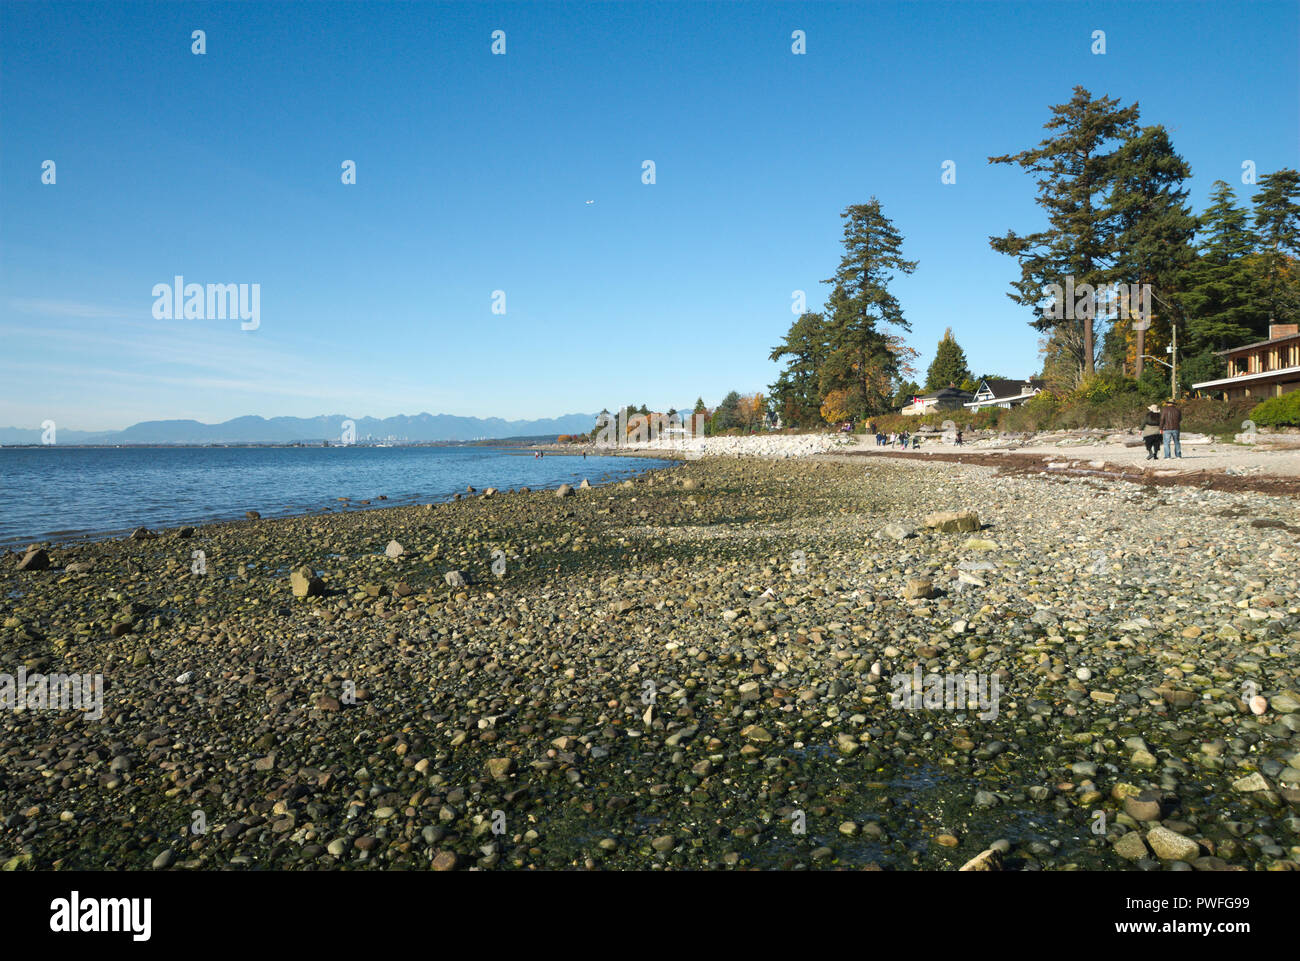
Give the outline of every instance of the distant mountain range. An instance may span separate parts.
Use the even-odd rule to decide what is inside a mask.
[[[589,432],[595,425],[597,414],[568,414],[554,418],[531,420],[511,420],[423,413],[382,418],[324,415],[314,418],[242,416],[219,424],[206,424],[193,420],[166,420],[141,422],[119,431],[92,432],[58,428],[55,438],[58,445],[305,443],[342,442],[345,422],[351,421],[356,442],[393,440],[403,442],[466,441],[524,436],[543,436]],[[0,445],[41,444],[43,429],[9,428],[0,428]]]

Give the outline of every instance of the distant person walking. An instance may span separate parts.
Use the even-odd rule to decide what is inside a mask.
[[[1160,425],[1163,436],[1163,446],[1165,459],[1169,459],[1172,440],[1174,456],[1181,459],[1180,429],[1181,421],[1181,411],[1172,398],[1165,403],[1160,415]]]
[[[1147,460],[1158,460],[1162,432],[1160,427],[1161,419],[1160,407],[1152,403],[1144,416],[1142,424],[1142,435],[1147,453]]]

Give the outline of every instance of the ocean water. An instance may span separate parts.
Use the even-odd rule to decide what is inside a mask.
[[[639,458],[555,455],[535,458],[532,452],[482,447],[180,448],[49,448],[0,448],[0,545],[11,547],[37,541],[64,541],[121,534],[141,525],[154,528],[243,518],[245,510],[257,510],[264,518],[347,508],[336,499],[370,500],[373,507],[441,501],[466,488],[546,488],[589,479],[593,485],[623,479],[670,462]]]

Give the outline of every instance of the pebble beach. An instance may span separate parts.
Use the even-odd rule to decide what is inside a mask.
[[[0,711],[0,866],[7,870],[470,869],[1293,870],[1300,866],[1300,529],[1294,496],[1032,474],[988,466],[843,454],[787,457],[702,457],[605,487],[466,492],[457,502],[155,530],[93,543],[33,545],[0,565],[0,673],[102,675],[102,718],[42,707]],[[999,692],[995,706],[897,698],[900,677],[977,677]]]

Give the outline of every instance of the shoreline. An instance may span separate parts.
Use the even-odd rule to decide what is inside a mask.
[[[106,687],[102,721],[82,721],[56,710],[0,711],[0,732],[17,755],[69,761],[47,778],[43,763],[16,767],[1,788],[0,859],[29,868],[186,869],[858,868],[952,870],[996,848],[1006,870],[1169,868],[1266,870],[1300,863],[1300,836],[1285,826],[1300,808],[1300,630],[1293,501],[1259,493],[1098,483],[1094,478],[999,473],[994,466],[856,458],[787,460],[705,458],[559,498],[554,491],[214,525],[180,538],[103,541],[50,551],[55,570],[0,569],[0,673],[101,673]],[[926,677],[957,671],[1000,681],[994,710],[899,707],[892,694],[918,670]],[[949,533],[922,522],[937,510],[977,510],[978,530]],[[295,598],[290,573],[305,563],[321,585]],[[210,833],[188,834],[193,810],[204,810]],[[806,812],[807,834],[789,831],[793,810]],[[505,834],[485,830],[496,810],[505,811]],[[1106,835],[1088,830],[1095,810],[1106,812]],[[1247,680],[1259,693],[1259,706],[1238,697]],[[206,574],[191,570],[192,551],[205,552]]]
[[[225,515],[194,515],[178,520],[156,523],[151,527],[139,524],[91,530],[52,531],[35,535],[7,535],[0,539],[0,558],[12,557],[16,553],[20,555],[31,545],[49,548],[127,538],[136,530],[143,528],[157,535],[172,534],[183,528],[200,528],[223,524],[248,523],[248,518],[242,519],[234,515],[241,511],[254,511],[260,515],[259,520],[281,520],[297,518],[325,517],[406,507],[415,507],[454,502],[469,497],[480,497],[486,488],[478,488],[467,482],[468,491],[456,490],[430,498],[427,494],[397,495],[398,501],[383,493],[364,498],[334,497],[322,502],[321,506],[274,510],[261,506],[233,508]],[[588,481],[593,489],[623,482],[624,477],[611,477],[605,480]],[[529,488],[534,491],[554,490],[568,481]],[[525,452],[503,449],[499,453],[522,457],[528,456]],[[667,468],[644,468],[636,476]],[[514,493],[513,489],[496,492],[502,495]],[[665,461],[673,461],[668,457],[650,457]]]

